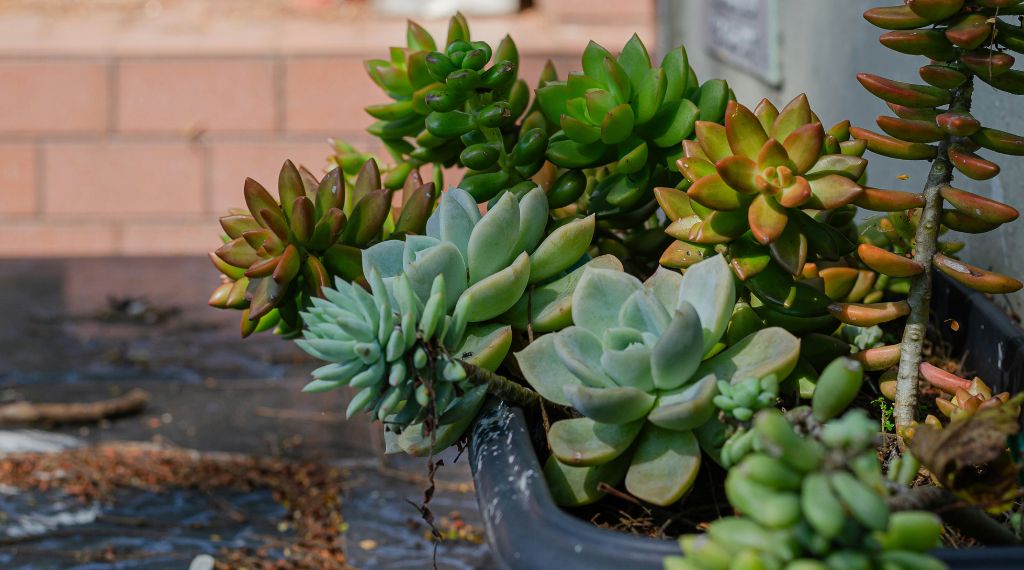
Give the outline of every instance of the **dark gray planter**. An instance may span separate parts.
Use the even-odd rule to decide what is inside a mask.
[[[677,542],[630,535],[596,527],[563,511],[553,502],[521,411],[501,402],[494,402],[485,409],[474,427],[469,450],[477,497],[496,564],[503,570],[573,569],[600,570],[661,570],[663,557],[680,553]],[[933,311],[944,319],[954,318],[959,324],[958,332],[943,326],[944,335],[958,353],[967,350],[966,366],[998,390],[1021,391],[1024,380],[1024,332],[1014,324],[1006,314],[983,295],[969,291],[945,279],[938,279],[933,297]],[[934,553],[955,570],[1024,568],[1024,548],[1003,547],[965,550],[940,549]]]

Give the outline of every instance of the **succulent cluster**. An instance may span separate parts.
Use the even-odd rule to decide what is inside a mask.
[[[320,181],[307,170],[298,168],[290,161],[283,163],[278,182],[278,201],[256,180],[246,179],[243,193],[248,210],[233,210],[219,221],[227,236],[226,243],[209,256],[223,276],[223,282],[214,292],[209,301],[210,306],[243,310],[241,329],[243,336],[276,327],[283,334],[295,334],[301,327],[300,311],[309,306],[311,298],[322,296],[322,290],[335,276],[350,281],[362,278],[361,249],[388,236],[422,233],[434,202],[434,184],[420,184],[418,175],[409,177],[401,216],[395,222],[391,216],[392,192],[380,188],[380,175],[376,162],[371,159],[362,165],[353,185],[347,190],[340,168],[331,169]]]
[[[748,380],[723,391],[713,402],[721,411],[720,417],[726,425],[708,425],[700,435],[702,443],[711,456],[725,468],[731,468],[757,448],[757,435],[751,428],[751,417],[761,410],[775,407],[774,396],[769,402],[769,396],[778,393],[777,382],[771,376],[758,380]],[[863,382],[863,368],[858,362],[844,357],[837,357],[824,366],[820,378],[805,360],[811,357],[805,349],[808,337],[801,340],[801,357],[787,382],[800,390],[800,397],[811,400],[810,412],[816,422],[828,421],[846,410],[860,390]],[[752,403],[743,406],[742,398]],[[748,393],[754,393],[752,400]]]
[[[713,417],[717,381],[788,374],[797,361],[798,340],[781,329],[764,329],[723,350],[721,342],[735,302],[733,278],[724,258],[717,256],[691,267],[684,275],[662,268],[644,284],[631,275],[613,269],[587,268],[574,290],[572,305],[573,326],[539,338],[515,356],[528,383],[547,400],[573,407],[584,416],[553,423],[548,436],[553,455],[544,468],[557,502],[568,505],[587,504],[601,497],[597,482],[616,484],[624,478],[626,490],[644,501],[660,505],[675,503],[692,487],[702,457],[694,431]],[[718,351],[717,355],[703,362],[704,356]]]
[[[674,161],[680,155],[679,142],[693,135],[695,122],[699,120],[720,122],[733,94],[724,80],[713,80],[700,84],[688,60],[682,45],[668,52],[659,66],[654,66],[643,42],[634,34],[617,58],[596,42],[589,43],[582,56],[582,71],[570,73],[565,81],[552,81],[537,91],[540,108],[549,122],[561,128],[551,136],[546,157],[555,165],[569,170],[561,176],[577,177],[579,169],[607,168],[593,174],[599,178],[589,195],[586,209],[602,218],[633,220],[635,224],[650,215],[655,207],[651,190],[654,186],[676,186],[681,180],[671,169]]]
[[[900,53],[926,56],[932,60],[918,71],[926,85],[910,84],[864,73],[857,78],[869,92],[886,102],[895,116],[879,116],[876,122],[885,135],[861,128],[850,129],[855,138],[865,141],[869,150],[884,156],[908,160],[930,160],[941,154],[942,162],[972,180],[987,180],[999,174],[999,166],[975,153],[980,149],[1011,155],[1024,155],[1024,137],[985,127],[969,112],[975,77],[999,91],[1024,95],[1024,72],[1011,69],[1015,59],[1005,51],[1024,51],[1024,29],[1001,18],[1020,14],[1019,1],[967,0],[917,0],[898,7],[870,9],[863,15],[869,22],[888,31],[879,38],[883,45]],[[1018,211],[1004,203],[950,186],[951,172],[942,179],[937,203],[949,205],[939,213],[938,222],[945,228],[968,233],[987,232],[1018,217]],[[931,259],[933,266],[967,287],[990,293],[1007,293],[1021,289],[1021,281],[977,268],[948,257],[948,251]],[[889,218],[888,222],[899,238],[912,248],[920,213]],[[906,277],[924,272],[921,263],[879,255],[877,270],[894,269]]]
[[[382,140],[396,164],[385,179],[387,187],[399,187],[406,176],[421,165],[464,166],[468,170],[460,185],[480,202],[488,201],[500,190],[526,181],[543,166],[547,139],[547,127],[539,113],[517,126],[517,121],[527,111],[530,101],[530,90],[525,81],[518,79],[519,56],[514,41],[507,35],[494,50],[485,42],[471,40],[467,21],[460,13],[450,19],[446,43],[439,47],[432,36],[418,24],[409,21],[406,48],[392,48],[390,60],[368,60],[365,67],[372,79],[394,102],[367,107],[366,111],[377,120],[367,131]]]
[[[888,493],[875,450],[877,424],[859,409],[822,423],[799,407],[788,414],[799,422],[795,427],[779,410],[767,409],[757,413],[751,429],[753,450],[728,472],[725,484],[727,498],[740,515],[712,521],[704,535],[685,535],[679,540],[686,556],[666,558],[665,570],[723,570],[729,568],[781,568],[810,570],[836,568],[903,568],[940,569],[946,566],[926,553],[938,544],[943,525],[935,514],[918,511],[891,512],[885,500]]]
[[[488,370],[497,369],[511,345],[511,328],[495,320],[518,303],[531,283],[543,282],[559,275],[579,260],[590,245],[594,226],[592,217],[570,222],[544,238],[544,223],[547,219],[547,201],[541,188],[534,188],[520,200],[508,191],[482,216],[472,196],[456,187],[446,192],[426,225],[426,235],[407,235],[404,241],[391,240],[378,243],[362,251],[361,270],[370,283],[369,294],[358,284],[338,281],[336,289],[324,288],[325,299],[312,299],[312,308],[303,314],[307,327],[298,343],[308,353],[333,363],[315,370],[307,390],[316,391],[347,385],[359,390],[349,406],[348,415],[367,409],[392,432],[402,434],[397,443],[409,453],[431,450],[422,444],[434,427],[443,431],[433,434],[434,448],[443,450],[462,434],[482,402],[487,386],[477,390],[460,362],[464,361]],[[423,423],[436,415],[438,424]]]
[[[909,201],[903,193],[862,187],[867,163],[861,156],[866,144],[850,138],[849,122],[843,121],[826,131],[802,94],[780,110],[765,99],[752,111],[734,101],[728,104],[723,125],[702,121],[696,122],[696,141],[683,141],[683,156],[676,164],[688,183],[686,191],[660,187],[655,195],[672,223],[665,231],[676,240],[662,255],[661,264],[684,269],[724,247],[733,271],[751,293],[751,303],[764,320],[799,329],[829,326],[832,317],[855,324],[888,320],[907,314],[903,305],[875,306],[861,303],[873,284],[839,260],[855,251],[858,231],[853,222],[856,206],[884,210]],[[843,279],[818,279],[822,273],[843,273]]]
[[[941,413],[949,420],[956,420],[973,414],[981,410],[1002,406],[1010,401],[1010,392],[1003,392],[994,394],[989,386],[979,377],[967,380],[928,363],[922,363],[920,369],[921,377],[930,384],[942,391],[943,395],[935,398],[934,403]],[[941,428],[942,424],[937,417],[930,415],[924,420],[927,424]],[[882,389],[883,393],[893,393],[895,387],[883,384]]]

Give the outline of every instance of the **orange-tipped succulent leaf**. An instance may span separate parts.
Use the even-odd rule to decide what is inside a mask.
[[[993,294],[1004,294],[1019,291],[1024,285],[1018,280],[1008,276],[984,270],[952,258],[947,257],[941,254],[936,254],[933,259],[933,265],[949,277],[965,286],[978,291]]]
[[[896,302],[886,302],[862,304],[852,303],[834,303],[828,306],[829,312],[840,322],[857,326],[872,326],[891,321],[909,314],[910,306],[905,300]]]
[[[868,244],[859,244],[858,249],[858,256],[863,263],[872,269],[882,274],[892,277],[910,277],[918,275],[924,271],[924,267],[914,260],[878,247]]]

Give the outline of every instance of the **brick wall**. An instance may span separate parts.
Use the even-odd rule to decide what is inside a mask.
[[[371,120],[361,108],[384,97],[363,72],[362,60],[386,53],[386,46],[404,43],[404,23],[397,20],[350,22],[293,29],[290,41],[273,41],[259,29],[195,36],[153,33],[135,41],[130,33],[86,21],[63,31],[29,34],[24,22],[0,20],[0,35],[13,43],[0,46],[0,257],[194,254],[208,251],[217,243],[217,217],[228,208],[240,206],[242,182],[248,175],[273,188],[280,165],[286,157],[317,172],[323,169],[330,150],[325,139],[337,136],[367,148],[373,142],[364,130]],[[555,58],[563,74],[571,68],[591,31],[613,49],[620,46],[638,26],[613,24],[595,30],[535,14],[525,18],[480,20],[474,35],[493,42],[508,31],[520,42],[525,77],[534,78],[547,57]],[[435,21],[429,27],[440,36],[445,23]],[[97,38],[105,33],[114,34],[107,44]],[[544,17],[542,28],[527,20]]]

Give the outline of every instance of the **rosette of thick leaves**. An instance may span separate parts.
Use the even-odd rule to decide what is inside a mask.
[[[233,211],[219,221],[227,236],[227,242],[209,256],[226,281],[215,290],[209,301],[211,306],[244,310],[241,327],[243,336],[278,326],[278,332],[293,334],[302,326],[299,314],[337,276],[349,282],[362,277],[361,249],[386,237],[422,233],[434,202],[433,183],[420,184],[418,175],[407,177],[403,210],[396,222],[391,217],[392,192],[380,188],[380,176],[375,160],[364,164],[352,187],[347,191],[340,169],[333,169],[321,180],[287,160],[280,171],[277,200],[257,181],[246,179],[243,195],[248,209]]]
[[[677,240],[664,252],[661,262],[669,267],[686,267],[715,252],[716,246],[726,245],[728,259],[737,277],[764,302],[777,311],[794,316],[825,316],[830,301],[819,287],[796,280],[808,260],[836,260],[854,250],[856,244],[847,234],[852,233],[853,204],[864,191],[858,181],[863,177],[867,162],[859,156],[865,150],[862,142],[849,140],[848,122],[841,122],[827,131],[810,108],[806,96],[800,94],[780,111],[766,99],[753,111],[735,102],[729,102],[724,125],[701,121],[696,126],[697,141],[683,141],[683,157],[676,164],[689,184],[685,192],[669,188],[658,188],[655,194],[672,223],[666,231]]]
[[[391,60],[372,60],[365,63],[371,77],[395,102],[367,107],[366,111],[379,120],[368,129],[371,134],[381,138],[397,164],[384,180],[387,187],[397,187],[412,170],[426,164],[467,167],[468,171],[461,185],[482,203],[494,196],[499,190],[526,180],[543,166],[547,137],[546,126],[534,119],[517,127],[516,122],[526,111],[530,101],[530,90],[525,81],[518,79],[519,54],[513,40],[507,36],[493,49],[486,42],[470,40],[469,24],[460,12],[450,19],[446,43],[439,47],[427,31],[411,21],[408,28],[408,48],[392,48]]]
[[[519,201],[508,191],[482,217],[471,195],[455,187],[445,193],[427,224],[427,235],[408,235],[404,241],[384,241],[365,250],[361,261],[372,293],[353,285],[325,291],[327,301],[316,299],[306,317],[308,325],[301,347],[316,356],[336,363],[316,370],[310,390],[348,385],[360,389],[348,412],[370,410],[398,435],[396,445],[409,453],[426,453],[433,437],[435,450],[442,449],[458,438],[476,415],[486,390],[462,384],[466,373],[455,359],[461,359],[492,371],[498,367],[510,346],[511,328],[495,320],[522,299],[529,284],[549,280],[574,265],[588,249],[594,228],[593,218],[577,220],[544,237],[548,206],[542,189],[536,188]],[[431,410],[438,416],[438,431],[431,433]]]
[[[679,181],[678,174],[672,171],[672,163],[681,154],[677,143],[692,136],[696,120],[720,121],[732,94],[725,81],[713,80],[700,84],[687,59],[685,49],[680,46],[668,52],[659,66],[654,66],[642,41],[635,34],[616,58],[605,48],[591,41],[582,55],[583,72],[570,73],[567,80],[551,82],[538,90],[537,99],[548,121],[562,128],[552,136],[547,151],[547,159],[559,167],[573,170],[608,167],[608,172],[594,187],[588,199],[588,211],[607,217],[631,213],[653,203],[650,189],[656,186],[675,186]]]
[[[716,381],[774,375],[785,377],[796,363],[799,346],[795,337],[778,328],[760,330],[705,361],[702,356],[718,351],[735,303],[734,279],[723,257],[718,256],[693,266],[683,275],[663,268],[644,283],[621,271],[597,267],[587,268],[575,289],[572,310],[574,326],[539,338],[515,356],[526,379],[545,399],[575,408],[583,417],[555,422],[548,434],[553,456],[544,469],[557,501],[567,505],[587,504],[600,498],[599,481],[614,485],[624,479],[626,488],[632,495],[654,504],[667,505],[680,500],[691,487],[699,470],[701,453],[694,430],[706,423],[715,411]]]
[[[462,365],[455,355],[466,355],[464,362],[493,371],[505,357],[511,342],[511,328],[497,324],[469,324],[463,315],[450,315],[447,308],[445,276],[443,272],[434,277],[426,300],[416,294],[409,276],[399,275],[388,288],[374,269],[369,269],[370,292],[357,284],[337,280],[336,289],[324,288],[325,299],[314,298],[310,309],[302,314],[306,327],[297,343],[305,352],[331,363],[312,371],[314,379],[303,390],[309,392],[320,392],[348,385],[357,390],[346,410],[346,417],[365,410],[386,425],[388,431],[396,435],[396,446],[414,455],[429,452],[432,438],[435,450],[442,450],[460,437],[483,403],[487,386],[471,384]]]

